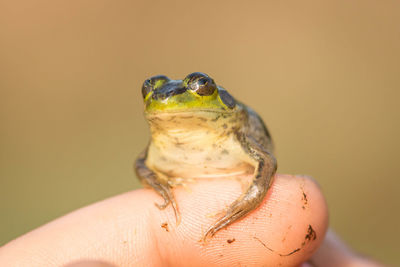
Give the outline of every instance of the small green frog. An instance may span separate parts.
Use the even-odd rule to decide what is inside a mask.
[[[203,240],[210,238],[218,231],[240,219],[259,206],[266,194],[272,182],[277,167],[276,160],[272,153],[272,143],[270,135],[261,118],[250,108],[243,104],[236,101],[225,89],[215,83],[213,79],[204,73],[196,72],[188,75],[184,80],[172,80],[163,75],[155,76],[145,81],[142,87],[142,92],[145,108],[145,116],[150,126],[151,140],[145,151],[140,154],[135,164],[136,173],[143,184],[152,188],[164,198],[164,204],[156,204],[161,210],[171,204],[178,222],[180,218],[178,207],[171,189],[177,185],[193,179],[224,177],[243,177],[243,175],[253,174],[253,178],[247,189],[204,234]]]

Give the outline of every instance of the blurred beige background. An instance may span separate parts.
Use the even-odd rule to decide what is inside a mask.
[[[399,196],[400,106],[400,1],[248,1],[135,1],[22,1],[1,1],[0,11],[0,245],[63,214],[88,204],[140,186],[132,171],[132,162],[148,141],[148,128],[142,116],[141,82],[149,76],[163,74],[178,79],[193,71],[205,71],[238,98],[258,111],[268,125],[275,140],[280,173],[309,174],[319,181],[330,205],[331,226],[355,249],[390,264],[400,264],[398,255],[400,232]]]

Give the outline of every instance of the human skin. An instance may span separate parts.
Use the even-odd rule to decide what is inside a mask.
[[[215,220],[220,212],[242,193],[243,188],[238,181],[230,179],[214,179],[197,181],[189,185],[189,190],[179,186],[173,190],[183,219],[177,226],[171,206],[161,211],[153,203],[162,203],[162,199],[152,189],[141,189],[122,194],[91,205],[68,214],[14,240],[0,248],[0,266],[144,266],[148,267],[157,266],[298,266],[309,260],[316,266],[327,266],[336,259],[344,266],[380,266],[356,256],[337,243],[332,243],[332,237],[322,245],[328,226],[328,214],[326,202],[320,188],[312,179],[303,176],[277,175],[261,206],[241,220],[220,231],[205,243],[200,241],[204,232]],[[334,257],[326,262],[328,256]]]

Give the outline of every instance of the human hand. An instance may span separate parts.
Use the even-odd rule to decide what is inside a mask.
[[[154,202],[162,203],[162,199],[151,189],[141,189],[130,192],[99,202],[73,212],[41,227],[7,244],[0,249],[0,266],[191,266],[296,266],[308,264],[312,266],[378,266],[351,253],[337,242],[333,245],[333,235],[328,233],[328,238],[322,245],[328,225],[328,216],[326,202],[319,188],[313,180],[305,177],[285,175],[276,175],[274,182],[261,206],[243,219],[220,231],[206,243],[200,241],[205,231],[217,218],[209,215],[216,214],[236,199],[243,190],[237,181],[228,179],[202,180],[190,185],[190,192],[181,187],[174,188],[174,192],[182,217],[181,223],[177,226],[172,208],[168,207],[164,210],[156,209]],[[347,265],[333,265],[336,261]],[[311,259],[310,263],[304,263]]]

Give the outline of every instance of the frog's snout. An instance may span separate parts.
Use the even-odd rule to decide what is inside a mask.
[[[177,95],[184,93],[187,89],[188,88],[184,87],[181,81],[173,81],[166,83],[160,87],[155,89],[153,89],[153,92],[151,97],[155,100],[164,100],[172,96]]]

